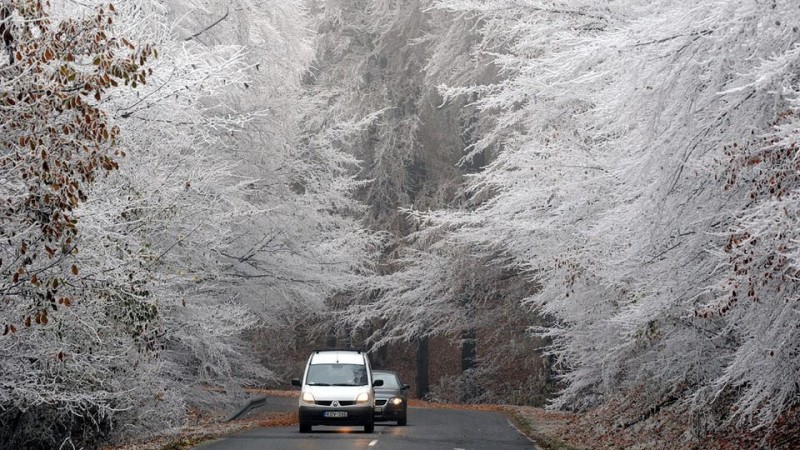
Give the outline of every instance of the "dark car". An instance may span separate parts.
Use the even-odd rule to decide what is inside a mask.
[[[374,421],[397,421],[397,425],[404,426],[407,424],[407,392],[409,388],[409,384],[402,384],[399,378],[395,372],[378,370],[372,370],[373,380],[383,380],[383,385],[379,387],[375,387],[375,396]]]

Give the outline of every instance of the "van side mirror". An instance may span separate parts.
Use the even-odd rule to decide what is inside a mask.
[[[291,380],[291,385],[293,386],[302,387],[301,380],[295,378]]]
[[[375,387],[379,387],[384,385],[384,380],[380,379],[375,379],[377,380],[373,380],[373,386]]]
[[[410,389],[410,386],[407,384],[403,384],[401,388],[401,390],[406,390]]]

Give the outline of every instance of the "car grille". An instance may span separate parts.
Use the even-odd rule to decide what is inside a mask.
[[[351,406],[356,404],[356,402],[354,401],[339,401],[339,405],[342,406]],[[327,406],[331,406],[332,402],[333,401],[316,401],[315,404],[318,405]]]
[[[387,404],[388,400],[389,399],[376,399],[375,401],[375,405],[378,406],[383,406]]]

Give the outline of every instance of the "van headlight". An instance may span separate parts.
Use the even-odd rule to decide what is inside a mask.
[[[304,392],[302,395],[302,402],[311,404],[315,404],[315,399],[313,395],[309,392]]]
[[[395,397],[391,399],[390,398],[389,402],[394,405],[400,405],[403,401],[403,399],[398,397]]]
[[[370,399],[370,394],[367,392],[362,392],[357,396],[356,400],[356,404],[364,404],[369,403]]]

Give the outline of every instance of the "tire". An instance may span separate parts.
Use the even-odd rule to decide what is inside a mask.
[[[400,426],[406,426],[407,424],[407,416],[405,413],[401,418],[397,420],[397,425]]]
[[[302,423],[302,421],[299,425],[299,432],[302,433],[310,433],[312,428],[310,424]]]
[[[373,433],[374,431],[374,421],[370,420],[372,421],[370,421],[364,425],[364,432],[367,433]]]

